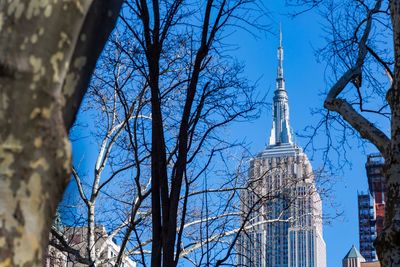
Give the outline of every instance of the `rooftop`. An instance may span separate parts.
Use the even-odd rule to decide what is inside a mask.
[[[353,245],[351,249],[349,251],[344,258],[344,259],[353,258],[359,258],[365,260],[364,258],[356,248],[354,245]]]

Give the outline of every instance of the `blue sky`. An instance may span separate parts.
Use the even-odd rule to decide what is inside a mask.
[[[289,99],[291,125],[295,132],[300,132],[308,125],[316,124],[318,120],[318,115],[311,116],[311,109],[323,107],[324,96],[320,94],[329,88],[325,81],[325,62],[318,63],[315,54],[315,50],[324,46],[324,35],[321,16],[312,11],[291,19],[285,14],[290,10],[284,5],[284,1],[268,1],[265,5],[271,13],[274,24],[271,24],[271,30],[276,34],[266,34],[257,40],[246,33],[238,33],[232,37],[232,41],[240,46],[235,55],[246,64],[246,75],[251,79],[255,80],[260,78],[258,89],[262,93],[268,92],[268,102],[272,102],[272,95],[275,85],[276,71],[279,22],[282,22],[284,55],[284,72]],[[347,156],[351,164],[338,171],[337,177],[333,178],[334,185],[331,197],[334,201],[335,207],[330,206],[331,200],[325,199],[324,211],[329,216],[333,216],[338,208],[344,214],[324,225],[324,237],[327,247],[327,267],[341,266],[342,259],[353,244],[359,247],[358,236],[357,191],[367,191],[367,180],[365,172],[366,154],[377,151],[368,145],[365,150],[359,147],[358,143],[355,139]],[[251,151],[256,153],[264,148],[268,141],[271,124],[271,110],[265,109],[259,119],[251,123],[238,125],[231,129],[233,137],[244,138],[250,143]],[[312,163],[315,170],[321,166],[321,154],[315,154]],[[296,138],[297,143],[301,146],[306,144],[306,139]],[[324,135],[316,139],[320,142],[324,142]]]

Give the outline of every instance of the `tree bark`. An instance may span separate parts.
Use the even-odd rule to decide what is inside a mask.
[[[37,1],[0,1],[0,196],[0,266],[42,266],[44,251],[47,247],[50,227],[57,205],[63,194],[70,174],[71,150],[68,138],[68,131],[74,119],[96,60],[107,38],[115,23],[122,1],[115,1],[111,4],[104,0],[89,0],[85,1],[52,1],[48,3]],[[91,31],[94,24],[103,21],[104,28],[96,32]],[[75,104],[70,106],[72,96]],[[92,46],[92,50],[87,50],[87,46]]]
[[[385,220],[383,233],[377,239],[375,243],[378,255],[383,267],[389,267],[400,266],[400,56],[400,0],[392,0],[390,4],[391,17],[393,29],[394,59],[395,60],[392,86],[388,93],[387,99],[391,108],[391,140],[390,153],[385,159],[385,165],[384,172],[386,180],[386,189]]]
[[[388,161],[385,164],[384,172],[386,180],[386,189],[385,220],[383,232],[378,236],[375,245],[382,267],[392,267],[400,265],[400,185],[399,181],[400,173],[400,157],[398,156],[400,151],[398,151],[396,156],[384,160]]]

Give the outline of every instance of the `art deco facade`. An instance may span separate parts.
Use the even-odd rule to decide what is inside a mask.
[[[289,109],[288,100],[283,73],[283,51],[281,37],[277,56],[279,61],[276,86],[273,101],[273,120],[271,133],[268,147],[251,160],[248,182],[248,190],[241,195],[243,216],[242,221],[245,225],[244,232],[239,238],[237,248],[237,266],[272,267],[326,267],[325,245],[322,233],[322,210],[320,197],[316,189],[313,171],[310,163],[306,155],[299,146],[293,143],[289,119]]]

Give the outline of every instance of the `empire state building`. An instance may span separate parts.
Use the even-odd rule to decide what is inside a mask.
[[[243,231],[239,238],[236,249],[237,253],[237,266],[266,267],[326,267],[326,251],[322,228],[322,205],[320,196],[316,189],[314,174],[307,156],[300,147],[293,142],[292,131],[290,125],[288,95],[286,90],[283,69],[283,58],[282,35],[280,32],[280,40],[278,50],[278,66],[276,84],[273,100],[273,112],[272,127],[268,146],[250,161],[250,166],[246,190],[241,195],[241,206]]]

